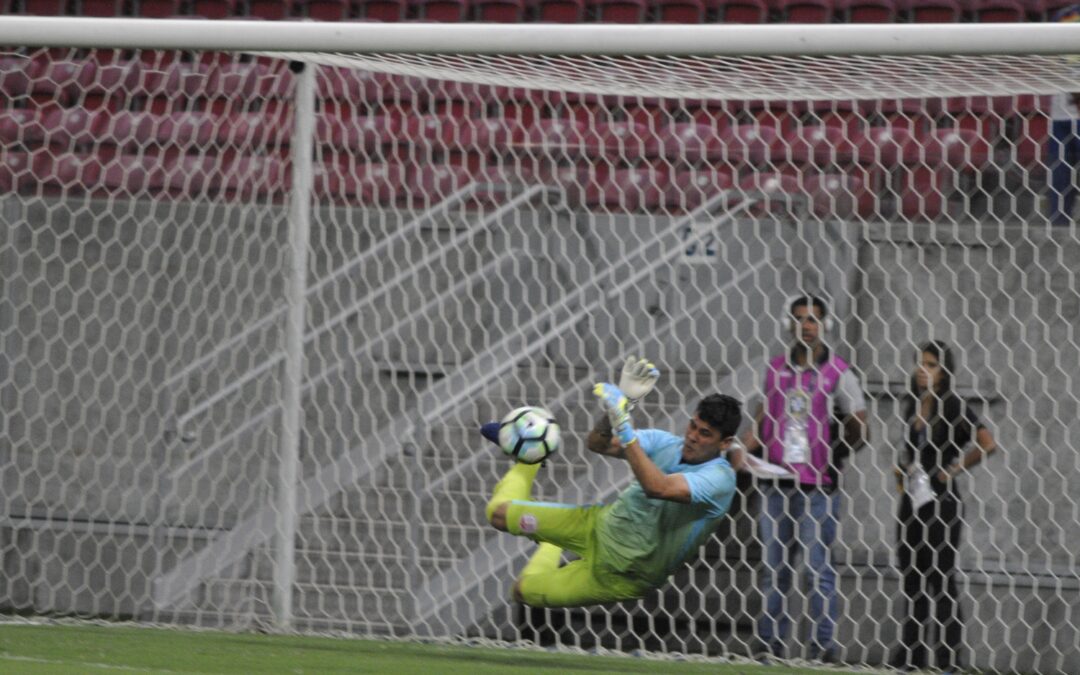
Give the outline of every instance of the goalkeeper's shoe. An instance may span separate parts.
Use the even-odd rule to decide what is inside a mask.
[[[599,398],[604,408],[615,435],[619,437],[621,443],[625,447],[636,439],[636,433],[632,425],[630,414],[631,406],[630,401],[618,387],[609,383],[599,383],[594,386],[593,393]]]
[[[501,422],[489,422],[482,425],[480,429],[480,432],[482,436],[496,445],[501,447],[499,440],[499,431],[501,426]]]

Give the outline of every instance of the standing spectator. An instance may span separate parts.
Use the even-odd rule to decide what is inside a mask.
[[[900,501],[897,536],[897,555],[906,607],[899,645],[892,657],[892,665],[904,671],[925,668],[930,644],[934,645],[937,667],[945,672],[959,669],[962,638],[962,621],[954,572],[962,527],[963,505],[955,479],[996,449],[995,441],[978,417],[953,390],[955,363],[952,350],[942,342],[932,341],[921,348],[911,380],[910,394],[904,404],[905,440],[896,474],[903,477],[904,491]],[[964,454],[963,450],[973,439],[976,444]],[[930,632],[936,632],[936,639],[931,641]]]
[[[837,658],[834,636],[837,614],[836,575],[831,559],[831,546],[837,534],[840,509],[837,474],[845,457],[867,440],[866,403],[858,382],[848,363],[831,352],[823,337],[832,324],[825,301],[809,295],[793,298],[785,307],[793,342],[788,352],[771,359],[764,377],[763,400],[755,415],[755,427],[744,435],[743,444],[749,453],[764,452],[765,459],[788,470],[794,477],[764,484],[759,526],[764,558],[763,578],[764,610],[758,624],[757,656],[782,656],[791,621],[785,606],[794,576],[794,561],[801,548],[813,587],[808,609],[816,628],[809,655],[813,659],[833,662]],[[737,470],[744,465],[740,456],[732,459]]]
[[[1052,96],[1050,115],[1051,121],[1046,153],[1049,189],[1047,195],[1048,217],[1052,225],[1069,225],[1073,218],[1073,209],[1078,189],[1075,172],[1080,165],[1080,93],[1059,93]],[[1053,16],[1056,22],[1080,22],[1080,3],[1063,8]]]

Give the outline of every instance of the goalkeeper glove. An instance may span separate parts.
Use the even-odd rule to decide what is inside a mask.
[[[633,356],[628,356],[623,367],[618,387],[629,400],[629,408],[632,410],[637,402],[652,390],[660,375],[659,369],[645,358],[638,359]]]
[[[636,433],[631,423],[629,405],[629,401],[623,392],[617,387],[608,383],[599,383],[594,386],[593,393],[600,399],[610,422],[614,433],[619,439],[624,448],[637,439]]]

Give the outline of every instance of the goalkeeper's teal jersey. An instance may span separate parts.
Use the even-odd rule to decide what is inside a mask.
[[[683,438],[660,430],[650,429],[638,431],[638,442],[643,450],[665,474],[682,473],[690,486],[691,503],[683,503],[647,497],[639,482],[635,480],[602,515],[597,527],[597,563],[612,570],[655,585],[661,585],[673,571],[702,545],[729,509],[736,487],[735,472],[725,458],[717,458],[699,465],[681,463]]]

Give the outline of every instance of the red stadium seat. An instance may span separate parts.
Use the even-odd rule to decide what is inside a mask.
[[[58,108],[51,111],[44,120],[44,126],[46,133],[45,141],[55,149],[71,151],[98,143],[101,139],[110,114],[104,111],[90,111],[80,108]]]
[[[1049,136],[1049,118],[1042,114],[1035,114],[1020,118],[1017,122],[1017,127],[1012,144],[1011,152],[1013,161],[1031,171],[1042,172],[1045,168],[1043,161],[1045,154],[1045,149]]]
[[[16,150],[20,148],[27,149],[40,145],[46,137],[46,128],[47,112],[39,108],[16,108],[0,110],[0,147]]]
[[[292,137],[292,127],[287,115],[255,112],[256,113],[239,113],[228,115],[210,115],[210,119],[218,121],[213,128],[213,138],[223,152],[240,152],[246,154],[281,154],[289,147]]]
[[[190,0],[189,8],[192,15],[209,19],[219,19],[232,18],[241,14],[241,6],[239,0]]]
[[[904,0],[904,8],[911,21],[917,23],[954,23],[960,21],[962,14],[962,8],[957,0]]]
[[[681,161],[692,163],[704,160],[718,160],[724,156],[726,146],[723,137],[726,125],[721,123],[707,124],[691,122],[683,122],[670,125],[660,131],[660,154],[671,161]]]
[[[84,107],[90,109],[104,108],[110,110],[126,109],[138,95],[138,91],[141,86],[140,63],[137,59],[122,59],[103,62],[88,60],[83,62],[77,80],[80,97],[80,104]]]
[[[468,18],[469,5],[468,0],[413,0],[419,20],[431,22],[462,22]]]
[[[898,11],[895,0],[838,0],[836,6],[837,11],[841,13],[849,23],[891,23],[897,20]]]
[[[733,165],[738,165],[743,163],[756,164],[766,161],[776,143],[777,133],[773,128],[756,124],[740,124],[724,131],[721,138],[724,160]]]
[[[400,120],[393,116],[370,116],[364,117],[342,116],[331,113],[322,115],[317,118],[315,135],[318,142],[325,145],[352,150],[372,150],[395,142],[400,138],[401,130]]]
[[[725,23],[743,23],[754,24],[767,22],[769,17],[769,9],[765,0],[714,0],[717,14],[718,21]]]
[[[474,180],[473,175],[463,166],[442,166],[422,165],[410,168],[406,173],[406,188],[407,194],[412,204],[420,206],[435,204],[461,189]]]
[[[75,5],[76,9],[75,13],[80,16],[95,17],[119,17],[124,15],[125,0],[76,0]]]
[[[481,22],[512,23],[524,21],[528,15],[528,6],[525,0],[474,0],[472,4],[475,9],[477,20]]]
[[[537,0],[537,21],[547,23],[578,23],[583,21],[585,12],[585,0]]]
[[[40,104],[54,103],[58,105],[68,105],[75,101],[80,93],[79,82],[80,75],[84,67],[84,60],[56,59],[46,57],[37,60],[39,64],[31,67],[31,80],[29,84],[29,95]]]
[[[948,128],[933,130],[928,136],[921,139],[926,165],[933,166],[943,163],[956,168],[973,171],[983,169],[992,159],[993,149],[988,141],[976,132],[963,129]]]
[[[385,164],[354,164],[344,167],[343,171],[334,173],[340,181],[350,183],[349,187],[343,186],[339,189],[358,195],[363,204],[372,204],[389,205],[406,196],[405,188],[406,174],[404,165],[397,163]]]
[[[832,21],[834,9],[832,0],[780,0],[779,7],[781,13],[788,23],[828,23]]]
[[[408,0],[354,0],[353,4],[355,16],[362,19],[390,22],[405,21],[408,17]]]
[[[22,13],[27,15],[38,16],[59,16],[67,14],[67,0],[22,0]]]
[[[651,166],[624,168],[613,168],[607,165],[601,165],[594,168],[589,179],[584,185],[584,201],[587,206],[630,211],[651,210],[663,205],[668,189],[669,179],[667,172],[662,168]]]
[[[0,195],[20,191],[24,185],[32,184],[35,180],[31,171],[32,154],[10,149],[5,145],[0,148]]]
[[[587,0],[587,5],[593,9],[598,21],[605,23],[641,23],[645,21],[648,10],[647,0]]]
[[[966,15],[973,21],[981,23],[1010,22],[1021,22],[1027,19],[1027,9],[1021,0],[963,0],[963,9]]]
[[[527,148],[534,148],[543,155],[567,155],[571,156],[587,154],[599,145],[599,138],[593,128],[585,122],[566,119],[539,119],[527,130],[523,145]]]
[[[350,16],[351,9],[349,0],[297,0],[301,13],[311,19],[319,21],[346,21]]]
[[[902,217],[911,220],[935,220],[945,213],[948,193],[950,192],[950,171],[920,166],[904,171],[900,178],[899,199],[899,212]]]
[[[854,139],[857,150],[857,158],[860,163],[870,165],[879,165],[887,170],[901,164],[911,164],[919,162],[922,152],[912,133],[907,129],[891,126],[877,126],[867,129],[863,135]]]
[[[30,90],[30,85],[36,70],[40,68],[40,62],[20,55],[10,54],[0,54],[0,102],[7,106],[14,101],[18,101],[26,96]]]
[[[248,17],[274,21],[290,19],[293,15],[295,11],[294,0],[247,0],[247,13]]]
[[[798,127],[778,140],[771,153],[774,159],[800,164],[807,163],[818,167],[841,166],[852,163],[858,154],[856,144],[846,130],[837,126],[826,126]]]
[[[760,173],[756,172],[739,181],[739,189],[754,203],[749,212],[756,215],[771,214],[789,215],[795,211],[797,203],[807,200],[807,195],[796,176],[780,173]]]
[[[596,146],[589,149],[589,154],[616,160],[634,160],[647,157],[654,157],[659,154],[660,140],[647,125],[630,121],[619,121],[595,124],[592,130],[598,138]]]
[[[732,171],[723,169],[703,168],[691,168],[677,171],[672,175],[666,193],[665,202],[669,208],[690,212],[709,199],[718,195],[726,190],[730,190],[736,185],[736,174]]]
[[[706,3],[702,0],[654,0],[652,4],[657,22],[668,23],[697,24],[706,20]]]
[[[167,18],[180,15],[183,10],[184,0],[136,0],[135,5],[135,15],[147,18]]]
[[[850,174],[812,174],[803,178],[802,185],[809,198],[811,212],[822,218],[834,218],[847,219],[853,216],[870,217],[876,212],[876,199],[874,194],[861,178]]]

